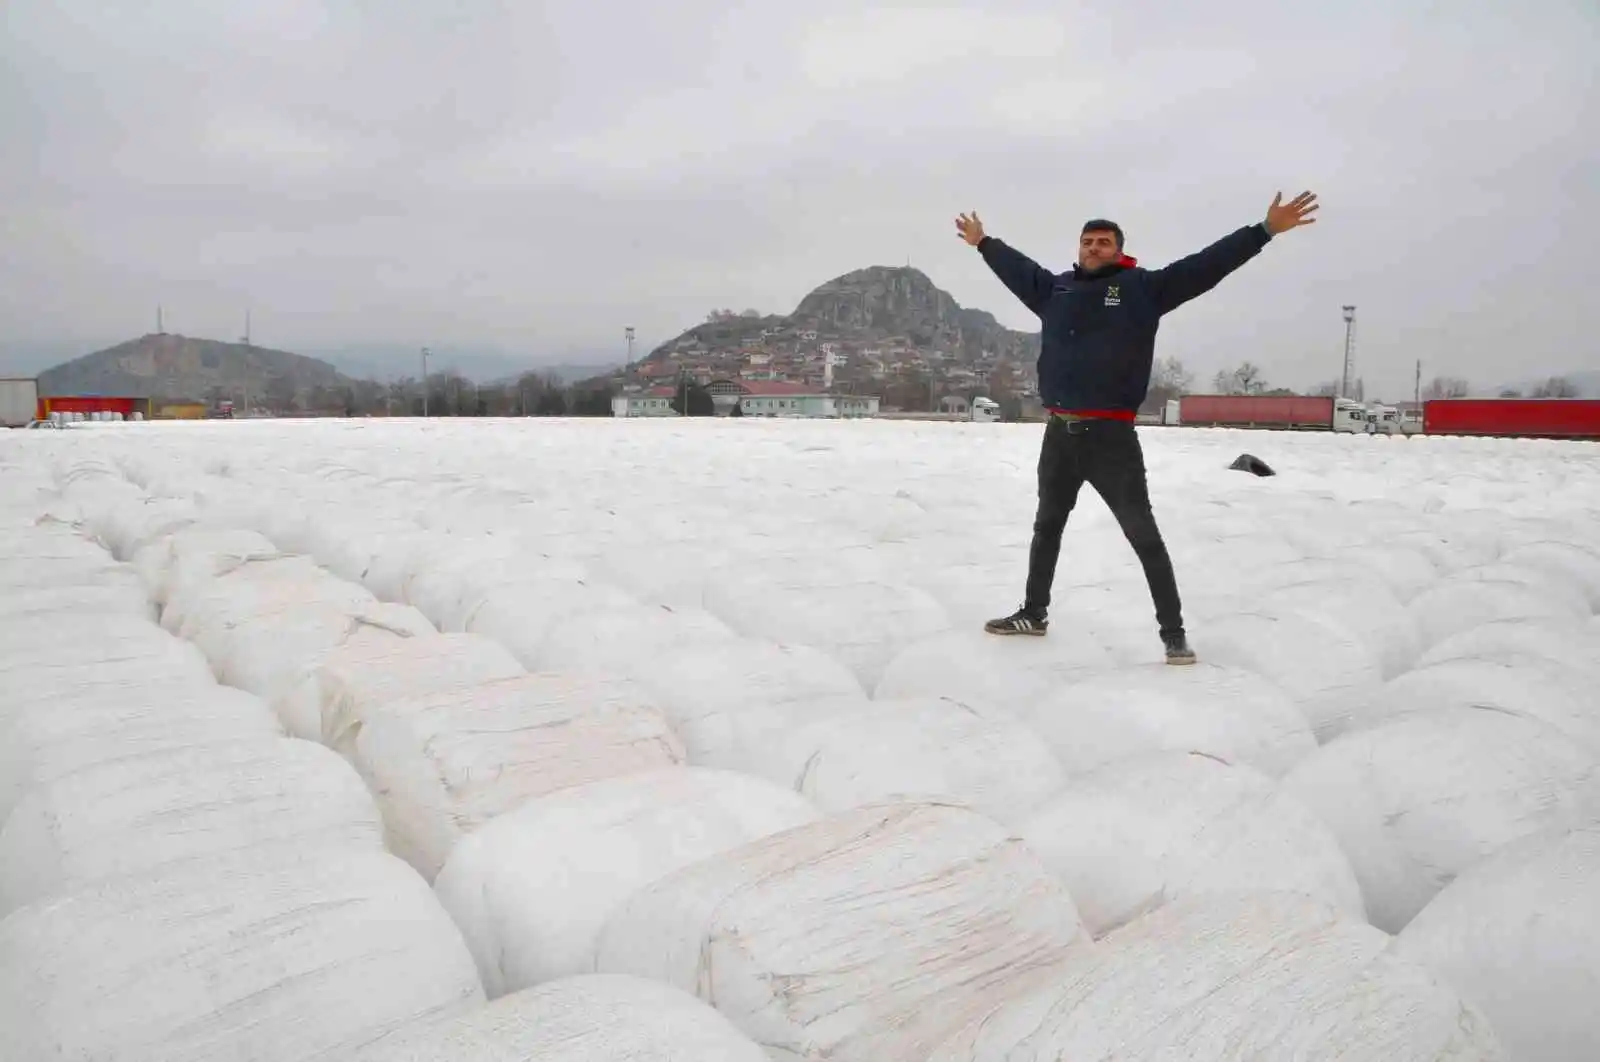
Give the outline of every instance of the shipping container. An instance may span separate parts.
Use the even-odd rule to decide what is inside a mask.
[[[1600,439],[1600,400],[1564,398],[1533,399],[1519,398],[1457,398],[1430,400],[1424,403],[1423,416],[1424,433],[1429,434],[1553,438]]]
[[[1179,401],[1179,422],[1189,426],[1219,426],[1362,432],[1366,430],[1367,420],[1364,407],[1350,400],[1323,396],[1211,395],[1184,395]]]
[[[45,396],[38,400],[38,419],[48,419],[51,413],[83,413],[86,420],[96,413],[119,413],[124,420],[134,420],[136,413],[140,418],[148,419],[150,412],[150,403],[148,398],[120,396],[77,395],[73,396]]]
[[[38,397],[37,380],[33,378],[0,378],[0,424],[7,428],[25,427],[37,419]]]
[[[205,403],[165,403],[155,408],[151,419],[162,420],[198,420],[206,418],[209,410]]]

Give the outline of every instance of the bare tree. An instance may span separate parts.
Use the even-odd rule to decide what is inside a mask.
[[[1573,398],[1579,395],[1578,389],[1566,377],[1551,377],[1532,391],[1532,397],[1539,398]]]
[[[1171,392],[1173,397],[1183,394],[1193,385],[1193,376],[1179,359],[1170,356],[1157,361],[1153,375],[1152,387]]]
[[[1263,393],[1267,388],[1262,370],[1251,362],[1247,361],[1232,370],[1219,371],[1214,378],[1213,383],[1217,393],[1232,395],[1251,395]]]

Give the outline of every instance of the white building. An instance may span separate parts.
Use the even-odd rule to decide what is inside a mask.
[[[874,395],[845,395],[832,393],[826,389],[788,381],[718,380],[707,386],[717,404],[719,415],[728,415],[736,405],[741,415],[750,416],[828,418],[852,418],[877,416],[879,412],[880,398]]]
[[[677,412],[672,408],[671,404],[677,393],[677,389],[672,387],[656,387],[644,391],[614,395],[611,401],[613,417],[664,416],[678,416]]]

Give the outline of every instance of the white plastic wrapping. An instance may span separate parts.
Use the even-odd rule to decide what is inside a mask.
[[[1007,711],[948,698],[879,700],[858,710],[834,712],[812,722],[803,722],[750,749],[749,770],[803,793],[825,812],[841,811],[873,803],[921,799],[963,804],[1006,825],[1016,825],[1065,784],[1066,775],[1058,759],[1031,728]]]
[[[282,726],[262,701],[246,693],[222,685],[182,683],[142,683],[127,689],[117,688],[78,692],[65,710],[61,702],[51,699],[20,702],[0,722],[0,824],[23,793],[33,787],[103,762],[170,750],[246,739],[270,739],[283,736]]]
[[[542,660],[550,659],[544,647],[546,640],[568,619],[578,620],[600,613],[635,607],[637,602],[617,587],[586,580],[553,577],[523,580],[489,588],[473,602],[459,628],[500,641],[528,667],[538,668]]]
[[[363,724],[393,702],[432,693],[463,689],[486,682],[523,676],[527,672],[504,648],[492,640],[469,634],[436,634],[396,640],[383,640],[341,647],[324,657],[313,676],[318,687],[321,740],[351,759]]]
[[[1297,892],[1320,899],[1358,920],[1365,917],[1363,899],[1354,874],[1334,835],[1311,811],[1287,795],[1267,776],[1242,765],[1231,766],[1200,753],[1162,752],[1122,761],[1077,777],[1019,827],[1019,833],[1062,880],[1090,931],[1099,936],[1171,901],[1201,894],[1263,890]]]
[[[553,1062],[770,1062],[769,1056],[708,1005],[685,992],[647,980],[611,975],[585,975],[566,978],[504,996],[472,1011],[394,1033],[352,1056],[349,1062]]]
[[[1307,721],[1284,690],[1249,670],[1201,662],[1181,669],[1159,664],[1125,668],[1062,686],[1020,704],[1018,713],[1055,753],[1070,775],[1092,770],[1128,757],[1159,751],[1200,752],[1233,763],[1247,764],[1276,778],[1318,747]]]
[[[24,796],[0,829],[0,910],[7,910],[98,878],[131,874],[221,851],[331,848],[382,849],[382,826],[377,807],[355,771],[327,749],[309,742],[271,737],[177,749],[103,762],[38,786]]]
[[[1388,936],[1323,904],[1299,895],[1263,892],[1195,897],[1168,905],[1098,941],[1093,950],[1077,950],[1070,965],[1040,989],[1001,1003],[924,1058],[929,1062],[1055,1062],[1059,1060],[1116,1059],[1228,1062],[1243,1059],[1292,1059],[1303,1062],[1367,1059],[1388,1062],[1511,1062],[1482,1014],[1419,967],[1386,953]]]
[[[752,746],[765,746],[794,727],[829,712],[867,710],[871,707],[856,677],[838,661],[816,649],[743,639],[734,642],[691,644],[655,660],[655,666],[638,678],[651,690],[685,746],[692,764],[745,770]]]
[[[15,911],[0,922],[0,1056],[22,1062],[46,1059],[114,1059],[118,1062],[190,1062],[257,1059],[332,1062],[405,1025],[471,1011],[483,1004],[483,994],[459,934],[417,875],[401,861],[379,851],[280,859],[255,854],[214,858],[152,874],[120,878]]]
[[[1044,979],[1076,945],[1090,946],[1069,895],[1031,850],[990,820],[964,809],[934,804],[898,804],[844,812],[699,861],[636,892],[609,920],[599,940],[596,970],[650,977],[705,998],[775,1058],[825,1058],[848,1062],[919,1059],[976,1015]]]
[[[1472,867],[1438,894],[1407,926],[1391,947],[1398,956],[1428,968],[1486,1015],[1511,1057],[1521,1062],[1556,1062],[1600,1058],[1600,902],[1600,826],[1543,833],[1514,842]]]
[[[1380,929],[1396,934],[1452,879],[1508,843],[1537,832],[1600,821],[1600,777],[1593,753],[1542,722],[1494,711],[1462,708],[1409,715],[1370,729],[1348,733],[1318,750],[1282,780],[1285,790],[1311,808],[1334,831],[1360,882],[1370,921]]]
[[[1075,631],[1067,638],[1057,634],[1044,638],[995,638],[979,629],[952,631],[913,641],[897,652],[887,664],[873,691],[876,698],[900,698],[920,696],[949,696],[961,700],[985,703],[1021,714],[1028,706],[1048,697],[1062,688],[1114,668],[1114,658],[1100,643]]]
[[[551,793],[498,816],[460,841],[435,882],[437,895],[462,929],[491,998],[541,982],[592,971],[595,939],[614,907],[637,889],[692,862],[819,818],[817,810],[798,794],[761,779],[730,772],[684,767],[618,777]]]
[[[359,729],[354,761],[377,797],[390,848],[432,881],[459,839],[494,817],[546,793],[596,780],[679,765],[686,757],[681,744],[644,690],[627,680],[542,672],[388,702]]]
[[[253,559],[270,559],[281,555],[276,546],[257,531],[202,527],[183,529],[157,537],[141,547],[132,559],[153,601],[165,605],[174,592],[187,592],[207,580],[236,568],[240,563]]]
[[[942,605],[925,592],[909,586],[860,581],[837,586],[817,586],[813,580],[784,585],[736,566],[706,585],[704,596],[707,607],[743,635],[820,648],[852,670],[865,690],[874,687],[895,655],[908,644],[950,629],[951,622]]]
[[[635,605],[568,617],[550,630],[545,638],[523,659],[526,665],[561,671],[599,671],[643,678],[661,659],[674,654],[683,646],[735,642],[736,636],[726,624],[704,610],[689,608],[676,609],[660,605]]]

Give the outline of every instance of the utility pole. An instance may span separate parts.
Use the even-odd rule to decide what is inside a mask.
[[[1414,400],[1416,407],[1420,409],[1421,403],[1420,394],[1421,386],[1420,382],[1421,378],[1421,363],[1420,358],[1416,363],[1414,385]]]
[[[627,350],[626,361],[626,372],[631,374],[633,366],[633,357],[635,338],[635,326],[625,326],[625,337]]]
[[[1343,366],[1340,394],[1341,397],[1349,397],[1354,353],[1354,330],[1356,306],[1345,304],[1342,308],[1346,329]]]
[[[157,307],[156,322],[157,326],[156,333],[159,335],[164,335],[163,308],[159,303]]]
[[[244,418],[249,416],[249,380],[251,337],[251,310],[247,308],[245,318],[244,334],[241,340],[245,348],[242,375],[243,379],[241,408],[237,413]]]
[[[424,346],[421,350],[421,361],[422,377],[421,381],[422,395],[422,417],[427,418],[429,410],[429,396],[427,363],[431,352]]]

